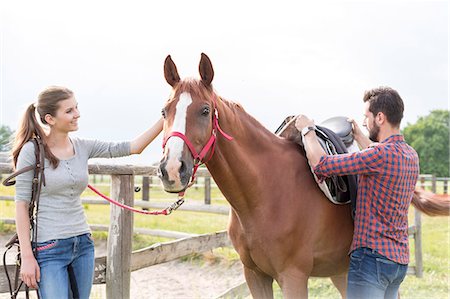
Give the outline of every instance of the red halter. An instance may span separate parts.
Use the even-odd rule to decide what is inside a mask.
[[[214,96],[213,101],[214,107],[212,123],[212,131],[211,136],[208,141],[200,152],[198,154],[193,145],[187,137],[183,133],[175,131],[171,132],[164,140],[162,146],[164,150],[168,140],[172,137],[178,137],[182,139],[188,147],[194,159],[194,167],[191,182],[193,182],[198,168],[201,164],[205,163],[210,160],[214,152],[216,141],[217,130],[228,140],[233,140],[233,138],[227,134],[220,128],[218,120],[218,111],[216,107],[216,101]],[[210,155],[206,161],[204,159],[208,151],[210,151]]]

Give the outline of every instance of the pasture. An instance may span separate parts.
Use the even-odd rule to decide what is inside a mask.
[[[423,260],[424,271],[422,279],[408,274],[401,288],[402,298],[448,298],[449,292],[450,266],[449,262],[450,250],[450,225],[449,218],[441,217],[429,217],[422,214]],[[226,229],[229,216],[216,214],[184,211],[179,210],[168,216],[150,216],[134,214],[134,228],[140,228],[173,231],[195,234],[209,233]],[[194,255],[181,259],[181,263],[197,265],[200,270],[204,264],[212,264],[223,266],[225,271],[230,264],[238,262],[238,255],[230,246],[213,250],[207,254]],[[340,298],[337,291],[328,279],[320,279],[312,278],[309,283],[309,290],[310,298]],[[90,224],[109,225],[109,205],[86,205],[85,210]],[[139,249],[160,242],[168,241],[168,238],[151,236],[134,233],[132,246],[133,250]],[[158,179],[154,177],[150,192],[150,201],[171,203],[176,196],[164,192],[158,185]],[[199,184],[189,189],[186,196],[186,202],[192,204],[203,205],[204,197],[204,190],[201,177]],[[0,200],[0,218],[14,218],[14,202]],[[211,205],[216,206],[227,206],[228,204],[214,184],[211,190]],[[107,195],[109,195],[109,176],[98,177],[91,177],[91,182],[95,182],[98,188]],[[107,232],[97,232],[93,233],[97,244],[105,243]],[[14,226],[5,224],[0,221],[0,234],[6,234],[14,230]],[[14,188],[8,188],[0,186],[0,196],[14,196]],[[95,287],[92,298],[104,298],[104,289]],[[414,252],[413,241],[411,238],[411,264],[414,264]],[[94,194],[90,191],[86,191],[82,198],[95,198]],[[185,297],[202,298],[202,294],[191,294],[186,293]],[[142,190],[133,194],[137,201],[142,198]],[[282,298],[279,288],[275,286],[276,298]],[[142,182],[140,177],[136,176],[135,186],[140,186]],[[438,192],[444,189],[439,181],[436,187]],[[154,283],[154,277],[148,277],[148,284]],[[410,218],[413,224],[413,215],[411,211]],[[216,290],[218,294],[226,290]],[[162,284],[160,288],[166,288]]]

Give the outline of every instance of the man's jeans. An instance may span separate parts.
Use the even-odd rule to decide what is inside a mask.
[[[407,265],[397,263],[379,254],[373,250],[368,248],[358,248],[351,253],[350,258],[350,267],[348,276],[347,299],[359,299],[363,298],[368,299],[376,298],[395,299],[398,297],[398,291],[401,284],[406,275],[407,269]]]
[[[37,244],[37,259],[40,269],[41,277],[39,285],[39,293],[42,299],[64,298],[73,298],[88,299],[90,294],[93,280],[94,268],[94,243],[90,234],[84,234],[72,238],[53,240]]]

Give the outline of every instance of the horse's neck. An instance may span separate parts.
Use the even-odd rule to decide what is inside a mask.
[[[280,139],[261,125],[261,124],[248,114],[242,108],[234,107],[230,104],[221,103],[219,111],[219,123],[223,131],[233,137],[233,140],[228,140],[223,137],[220,132],[217,132],[217,144],[215,152],[212,158],[207,164],[209,170],[224,195],[234,208],[251,205],[253,200],[259,200],[263,182],[263,175],[270,172],[270,163],[277,164],[276,155],[282,151]]]
[[[238,140],[239,145],[234,144],[233,141],[229,141],[219,136],[218,141],[226,145],[236,146],[243,151],[248,150],[271,148],[270,140],[274,142],[279,140],[279,138],[268,130],[259,122],[244,110],[240,105],[222,100],[219,107],[219,124],[223,130],[237,140]],[[252,157],[254,153],[250,153]]]

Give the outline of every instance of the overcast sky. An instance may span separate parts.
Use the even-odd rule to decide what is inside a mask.
[[[169,53],[177,65],[181,77],[198,77],[198,65],[201,51],[209,55],[215,70],[214,86],[219,95],[242,104],[245,109],[269,129],[274,130],[287,115],[303,113],[319,122],[336,115],[346,115],[362,121],[362,96],[365,90],[382,85],[390,86],[398,90],[406,105],[403,125],[414,122],[434,109],[448,109],[449,42],[449,1],[336,1],[330,2],[266,1],[70,1],[2,1],[0,5],[0,123],[15,129],[25,106],[34,101],[41,90],[50,85],[65,85],[75,92],[81,112],[80,129],[75,136],[112,140],[124,140],[132,138],[159,119],[161,109],[171,90],[163,75],[163,61]],[[148,165],[158,160],[162,151],[160,137],[138,158],[126,160]]]

